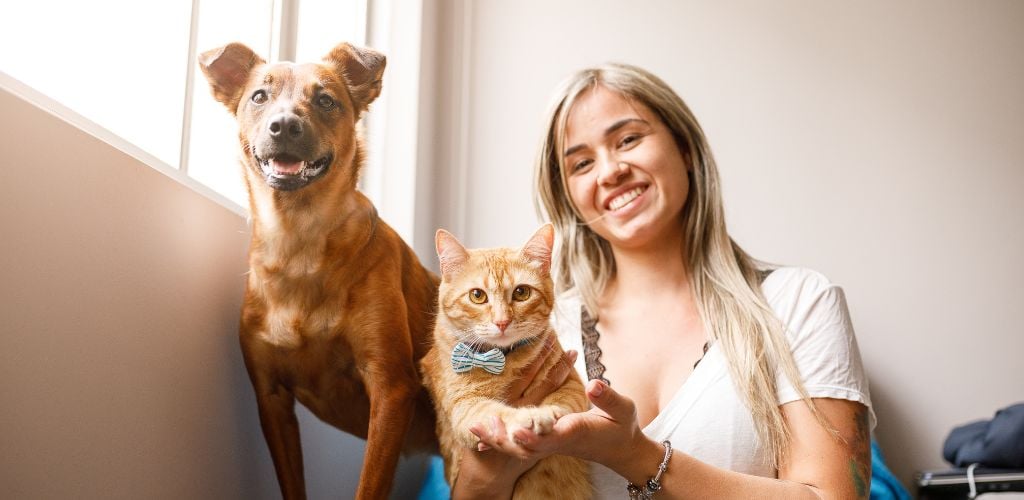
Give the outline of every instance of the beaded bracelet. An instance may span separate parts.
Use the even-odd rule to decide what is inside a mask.
[[[632,483],[627,481],[626,489],[630,500],[651,500],[655,492],[661,489],[660,481],[663,474],[666,470],[673,451],[670,441],[666,440],[662,442],[665,449],[665,454],[663,459],[658,468],[658,472],[652,477],[647,480],[643,487],[638,486]]]

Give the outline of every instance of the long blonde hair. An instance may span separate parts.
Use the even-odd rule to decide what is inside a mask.
[[[715,161],[701,127],[682,99],[662,80],[641,68],[622,64],[608,64],[577,72],[565,81],[556,93],[547,117],[547,128],[536,164],[535,178],[540,208],[555,226],[559,237],[556,243],[553,271],[557,289],[561,291],[576,287],[586,307],[596,315],[599,296],[616,270],[610,244],[584,223],[568,194],[563,154],[568,116],[577,99],[598,85],[644,105],[656,114],[671,131],[681,151],[691,164],[689,176],[690,186],[682,220],[686,255],[681,256],[691,275],[691,283],[705,330],[711,340],[717,342],[725,355],[737,391],[750,409],[756,429],[771,466],[777,468],[787,454],[790,435],[778,405],[776,393],[776,366],[782,370],[822,425],[831,429],[811,401],[800,378],[781,323],[766,302],[760,284],[764,269],[732,240],[727,233],[719,178]]]

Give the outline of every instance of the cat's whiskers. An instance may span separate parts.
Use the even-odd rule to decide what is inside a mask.
[[[479,335],[477,327],[473,326],[467,328],[450,330],[450,332],[458,341],[463,343],[470,347],[474,351],[478,350],[485,343],[485,339]]]
[[[476,347],[482,343],[482,339],[476,333],[471,331],[465,335],[460,337],[460,340],[464,343],[472,347]]]

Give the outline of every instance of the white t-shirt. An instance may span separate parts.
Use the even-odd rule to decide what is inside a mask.
[[[779,268],[770,274],[761,286],[768,303],[787,330],[787,338],[809,397],[845,399],[862,403],[869,408],[871,428],[875,422],[868,387],[843,291],[818,272],[800,268]],[[766,465],[766,451],[760,444],[748,409],[734,387],[724,356],[717,344],[713,343],[688,379],[681,386],[671,400],[642,432],[656,441],[670,440],[674,448],[709,464],[738,472],[767,477],[777,477],[777,471]],[[583,379],[587,378],[581,331],[581,300],[577,292],[569,291],[559,297],[552,320],[564,349],[575,349],[580,353],[575,367]],[[624,498],[626,481],[610,470],[598,464],[590,464],[597,498]],[[801,399],[783,373],[776,378],[779,405]],[[615,374],[610,372],[607,377],[614,382]],[[658,464],[651,464],[652,475]]]

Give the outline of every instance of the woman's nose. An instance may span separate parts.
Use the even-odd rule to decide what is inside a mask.
[[[617,183],[619,180],[629,172],[630,165],[626,162],[612,159],[608,159],[602,164],[598,179],[598,182],[603,185],[608,185]]]

